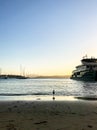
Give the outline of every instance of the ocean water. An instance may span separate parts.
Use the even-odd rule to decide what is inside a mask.
[[[56,78],[58,79],[0,79],[0,100],[37,100],[46,99],[46,100],[51,98],[53,95],[52,93],[54,89],[55,91],[55,97],[58,97],[58,99],[63,100],[68,97],[97,97],[97,82],[88,82],[78,81],[70,79],[60,79]]]

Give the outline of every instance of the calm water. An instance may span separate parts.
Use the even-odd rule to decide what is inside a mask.
[[[65,96],[84,96],[82,97],[89,96],[96,96],[97,98],[97,82],[87,82],[77,81],[69,79],[0,79],[0,100],[4,100],[17,99],[17,100],[24,99],[32,100],[38,98],[36,99],[40,99],[40,97],[48,97],[52,96],[52,91],[55,90],[55,95],[60,97],[60,96],[64,97]]]

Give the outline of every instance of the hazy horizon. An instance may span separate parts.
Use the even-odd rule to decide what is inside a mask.
[[[0,73],[9,74],[17,74],[26,73],[36,75],[49,75],[47,76],[56,75],[71,75],[72,71],[75,67],[75,66],[81,64],[80,60],[84,55],[93,56],[97,58],[97,19],[97,0],[36,0],[0,0]]]

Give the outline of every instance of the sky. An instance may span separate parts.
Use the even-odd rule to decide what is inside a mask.
[[[23,72],[27,74],[38,75],[70,75],[75,66],[81,64],[80,60],[81,60],[83,56],[87,54],[89,57],[93,56],[97,59],[97,0],[0,0],[0,73],[2,74],[6,73],[7,74],[19,74]]]

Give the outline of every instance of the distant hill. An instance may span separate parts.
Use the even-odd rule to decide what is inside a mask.
[[[24,79],[29,78],[21,75],[0,75],[0,79],[7,79],[12,78],[10,79],[14,78],[19,79]]]
[[[56,75],[52,76],[33,76],[29,78],[38,78],[36,79],[41,78],[70,78],[70,76],[66,75],[62,76],[64,75],[61,76],[59,75]]]

